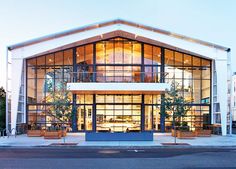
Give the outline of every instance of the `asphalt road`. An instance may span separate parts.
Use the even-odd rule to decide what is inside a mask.
[[[44,148],[0,148],[0,169],[47,169],[68,169],[72,168],[81,169],[156,169],[154,168],[163,169],[177,168],[190,169],[219,169],[236,168],[236,148],[229,149],[217,148],[161,148],[137,149],[133,148],[111,149],[99,149],[72,147],[46,147]]]

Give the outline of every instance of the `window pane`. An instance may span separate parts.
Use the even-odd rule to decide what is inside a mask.
[[[131,103],[132,102],[132,98],[131,95],[125,95],[124,98],[124,103]]]
[[[202,97],[201,102],[204,103],[210,103],[210,80],[202,80]]]
[[[133,95],[133,103],[141,103],[141,95]]]
[[[193,78],[196,79],[201,79],[201,70],[200,69],[202,68],[197,67],[193,67]]]
[[[55,65],[63,65],[63,52],[58,52],[56,53],[55,54]]]
[[[27,62],[28,66],[36,66],[36,58],[32,58],[34,59],[28,59]]]
[[[153,104],[160,104],[161,102],[161,96],[159,95],[153,95]]]
[[[103,95],[96,95],[96,103],[104,103],[105,101],[105,96]]]
[[[45,71],[45,67],[37,67],[37,76],[38,80],[40,78],[46,78]]]
[[[28,67],[27,70],[27,78],[36,78],[36,67]]]
[[[210,66],[211,63],[210,60],[202,59],[201,58],[202,62],[202,66]]]
[[[76,60],[77,64],[83,64],[84,63],[85,55],[84,51],[85,52],[84,46],[80,46],[82,47],[78,47],[76,50]]]
[[[91,45],[86,45],[85,48],[86,53],[85,51],[86,55],[85,57],[87,59],[85,60],[87,64],[93,64],[93,44],[89,44]]]
[[[36,103],[36,79],[28,79],[27,82],[27,102],[30,103]]]
[[[115,95],[115,102],[118,103],[123,103],[123,99],[122,95]]]
[[[132,76],[132,81],[135,82],[140,82],[141,80],[141,75],[140,77],[141,73],[140,74],[141,70],[140,66],[133,66],[132,71],[133,71],[132,74],[133,78]]]
[[[165,65],[174,65],[174,58],[173,51],[165,49]]]
[[[128,43],[124,43],[124,63],[127,64],[131,64],[132,62],[132,43],[130,42]]]
[[[45,65],[45,56],[40,56],[42,57],[37,57],[37,65],[41,66],[44,65]]]
[[[145,101],[143,102],[146,104],[153,104],[153,102],[152,95],[145,95],[144,98]]]
[[[105,48],[106,48],[105,55],[105,62],[108,64],[113,64],[114,62],[114,53],[113,49],[114,51],[113,41],[108,41],[107,43],[106,41]]]
[[[118,42],[115,42],[115,56],[114,60],[115,58],[115,62],[116,64],[120,64],[124,63],[123,60],[123,42],[119,40]]]
[[[201,62],[200,58],[194,57],[192,57],[193,61],[193,66],[201,66]]]
[[[93,95],[85,95],[85,104],[93,104]]]
[[[51,55],[46,55],[46,65],[54,65],[54,54],[49,54]]]
[[[72,65],[73,63],[73,53],[72,49],[70,49],[65,51],[64,52],[64,65]]]
[[[152,114],[153,114],[152,110],[152,106],[145,106],[145,130],[152,130]]]
[[[187,102],[192,102],[192,94],[193,88],[192,79],[185,79],[184,82],[184,97]]]
[[[141,64],[141,44],[139,43],[133,43],[133,64]]]
[[[92,113],[93,115],[92,110],[92,106],[85,106],[85,111],[86,109],[85,114],[86,112],[85,116],[86,122],[86,128],[85,126],[86,130],[92,130]]]
[[[105,79],[106,77],[106,82],[114,82],[114,66],[106,66],[106,76]]]
[[[153,65],[161,65],[161,48],[157,47],[153,47]]]
[[[192,56],[184,54],[184,65],[187,66],[192,66]]]
[[[117,66],[113,67],[115,68],[114,73],[116,83],[117,82],[123,82],[124,73],[123,66]]]
[[[153,77],[152,68],[151,66],[145,66],[145,73],[144,82],[152,82],[153,81]]]
[[[105,66],[97,66],[96,71],[97,71],[96,74],[96,81],[99,82],[105,82],[106,71],[105,67],[106,68]]]
[[[98,43],[96,43],[96,63],[100,64],[104,64],[105,63],[105,59],[104,61],[105,58],[104,56],[105,54],[105,44],[102,42]]]
[[[167,73],[166,79],[174,79],[175,73],[174,69],[175,71],[175,68],[171,66],[165,66],[165,73]]]
[[[76,103],[79,104],[84,104],[85,100],[84,101],[85,98],[84,97],[86,96],[82,95],[78,95],[77,93],[76,98]]]
[[[176,67],[175,70],[175,78],[177,78],[182,79],[183,77],[183,67]]]
[[[208,67],[202,67],[202,79],[210,79],[210,68]]]
[[[175,54],[175,65],[183,65],[183,54],[178,52],[173,53]]]
[[[44,103],[45,102],[44,97],[44,91],[45,79],[37,79],[37,103]]]
[[[108,103],[113,103],[114,101],[114,95],[105,95],[105,102]]]
[[[196,103],[200,103],[201,89],[200,91],[201,87],[200,89],[201,85],[201,81],[199,80],[193,80],[193,102]]]
[[[144,48],[144,64],[152,65],[152,59],[153,61],[152,55],[153,57],[153,50],[152,52],[153,49],[151,45],[146,45],[145,43]]]
[[[63,77],[65,81],[70,82],[72,81],[71,73],[73,69],[72,66],[64,66],[64,70],[63,68],[64,73],[64,77]],[[56,77],[56,72],[55,75]]]
[[[192,73],[192,67],[183,67],[184,78],[187,79],[192,79],[193,78]]]

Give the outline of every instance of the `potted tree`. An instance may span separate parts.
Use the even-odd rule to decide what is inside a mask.
[[[49,98],[51,99],[51,103],[54,105],[49,107],[48,113],[55,117],[54,123],[52,126],[48,127],[45,133],[45,138],[49,139],[52,138],[59,138],[64,137],[64,143],[67,130],[66,126],[64,125],[70,120],[71,116],[71,111],[70,104],[71,100],[70,100],[68,91],[66,89],[66,83],[62,81],[61,81],[56,85],[55,90],[50,90]]]
[[[172,116],[172,136],[174,136],[175,138],[175,144],[176,142],[176,137],[181,138],[192,137],[194,137],[194,133],[193,132],[189,130],[189,125],[188,127],[187,122],[184,121],[184,117],[185,117],[190,108],[191,107],[187,105],[190,103],[186,101],[184,97],[179,95],[177,89],[179,84],[177,83],[172,83],[171,86],[170,91],[167,92],[165,96],[165,97],[162,98],[162,103],[166,111],[162,112],[166,118],[170,118],[171,114]],[[167,111],[171,113],[170,114],[168,113],[167,112]]]

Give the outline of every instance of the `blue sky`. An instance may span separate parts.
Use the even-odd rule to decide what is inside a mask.
[[[57,32],[97,22],[118,18],[124,19],[148,25],[160,28],[181,34],[222,45],[231,48],[232,52],[232,57],[233,71],[236,71],[236,42],[236,0],[163,0],[108,0],[22,0],[0,0],[0,86],[5,85],[5,64],[6,46],[30,39]]]

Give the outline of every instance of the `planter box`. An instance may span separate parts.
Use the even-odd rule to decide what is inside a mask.
[[[67,131],[65,130],[59,130],[60,133],[62,137],[65,137],[67,135]]]
[[[28,130],[27,132],[27,136],[30,137],[40,137],[44,135],[44,131],[42,130]]]
[[[59,131],[45,131],[44,138],[47,139],[60,139],[62,137],[62,133],[59,129]]]
[[[153,141],[153,132],[151,131],[149,132],[135,132],[123,133],[118,132],[114,133],[100,132],[86,132],[85,137],[87,142],[88,141]]]
[[[213,131],[210,130],[196,130],[195,132],[195,136],[200,137],[210,137],[211,136],[211,132]]]
[[[175,133],[177,134],[177,138],[194,138],[195,137],[195,133],[190,131],[181,131],[179,130]]]
[[[175,137],[175,133],[177,136],[177,131],[179,130],[176,130],[176,134],[174,129],[171,129],[171,136]]]

